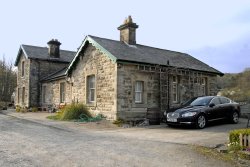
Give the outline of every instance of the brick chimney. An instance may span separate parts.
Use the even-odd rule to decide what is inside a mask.
[[[55,58],[60,58],[60,47],[61,43],[56,39],[53,39],[51,40],[47,43],[49,47],[48,48],[48,53],[50,57]]]
[[[131,16],[128,16],[128,18],[126,18],[123,24],[118,27],[118,30],[120,30],[120,41],[122,41],[128,44],[132,45],[136,44],[136,30],[138,27],[138,26],[135,22],[134,24]]]

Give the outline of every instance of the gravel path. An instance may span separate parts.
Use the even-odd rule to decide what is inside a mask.
[[[53,166],[68,167],[81,166],[100,167],[105,166],[112,167],[159,167],[163,166],[176,167],[186,167],[200,166],[207,167],[230,167],[230,164],[217,160],[205,157],[195,152],[187,145],[175,144],[167,142],[155,141],[131,138],[130,137],[113,133],[107,133],[104,131],[97,132],[85,131],[84,130],[80,132],[65,128],[56,128],[52,126],[47,126],[37,123],[0,114],[0,166],[8,167],[17,166],[44,166],[48,167]]]

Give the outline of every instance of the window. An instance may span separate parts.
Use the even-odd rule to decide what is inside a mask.
[[[20,88],[18,88],[18,93],[17,91],[18,96],[17,99],[19,105],[20,102]]]
[[[172,90],[173,94],[172,92],[173,97],[173,101],[174,103],[178,102],[178,86],[177,77],[175,76],[173,76],[173,81]]]
[[[22,90],[22,103],[24,103],[25,99],[25,87],[23,87]]]
[[[222,104],[226,104],[231,102],[230,101],[228,98],[220,97],[220,100]]]
[[[205,95],[206,95],[206,79],[204,78],[201,79],[201,84],[202,94]]]
[[[143,88],[143,81],[136,81],[135,86],[135,103],[142,103]]]
[[[209,103],[214,103],[215,105],[215,106],[220,104],[220,101],[218,97],[216,97]]]
[[[95,75],[90,75],[92,76],[88,76],[87,79],[87,99],[88,103],[92,103],[95,102]]]
[[[21,75],[23,78],[24,74],[24,66],[25,62],[23,61],[22,60],[21,69]]]
[[[46,101],[46,86],[43,86],[42,89],[42,102],[45,103]]]
[[[65,83],[63,82],[61,83],[60,84],[60,103],[64,103],[65,101]]]

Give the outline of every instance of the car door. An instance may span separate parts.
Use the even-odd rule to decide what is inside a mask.
[[[231,109],[230,100],[229,99],[224,97],[221,97],[219,98],[222,104],[221,105],[221,116],[225,118],[225,117],[229,116]]]
[[[221,111],[221,103],[218,97],[214,97],[211,101],[210,104],[214,104],[214,106],[209,106],[207,114],[208,114],[208,118],[209,120],[213,120],[221,118],[221,114],[222,116]]]

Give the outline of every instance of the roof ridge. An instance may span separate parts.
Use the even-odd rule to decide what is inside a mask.
[[[45,47],[40,46],[30,45],[25,44],[21,44],[22,46],[33,47],[45,49],[48,49],[48,47],[44,46]],[[76,51],[67,50],[61,49],[60,50],[60,51],[73,52],[75,53]]]
[[[150,46],[141,44],[135,44],[135,46],[138,45],[139,46],[151,48],[160,50],[172,52],[181,54],[190,55],[187,53],[176,51],[166,49],[155,47]],[[97,37],[99,36],[87,35],[91,37],[98,38],[108,40],[116,42],[124,43],[125,45],[125,43],[118,40],[111,39],[107,38]]]

